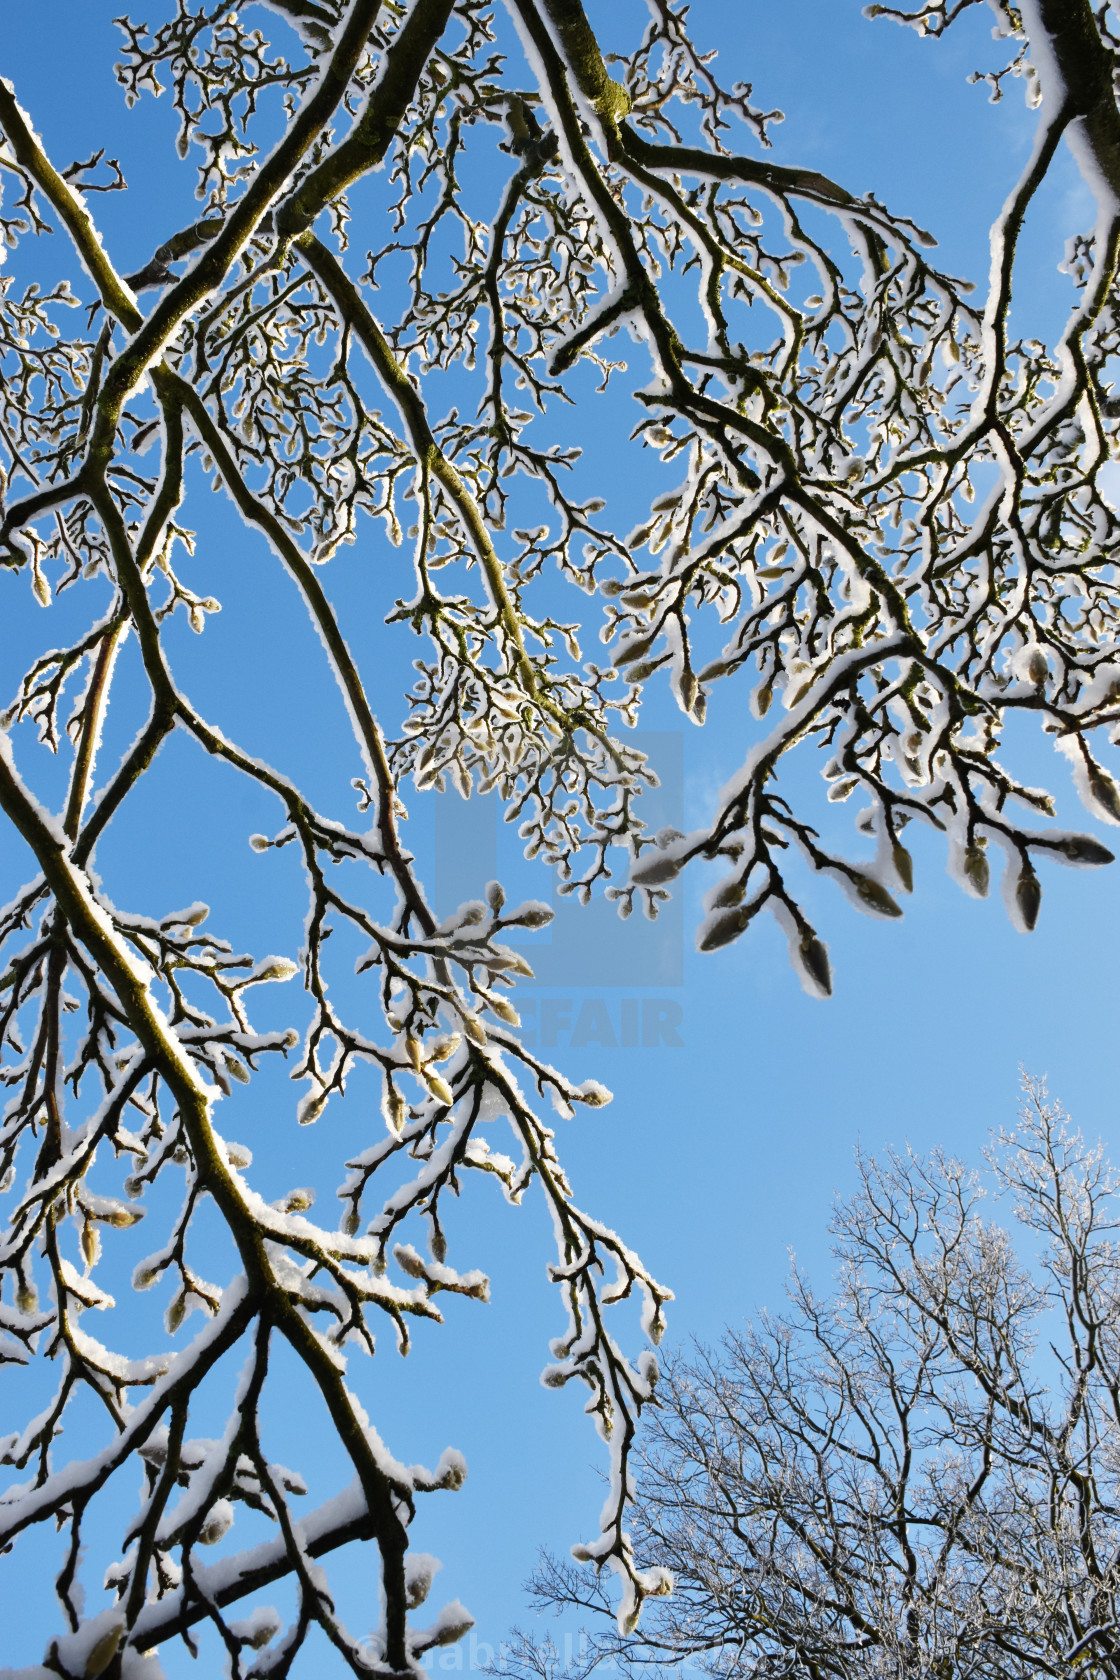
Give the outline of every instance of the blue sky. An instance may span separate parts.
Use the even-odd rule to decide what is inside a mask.
[[[790,1250],[824,1283],[830,1201],[853,1182],[852,1148],[940,1144],[975,1159],[991,1128],[1014,1120],[1018,1065],[1045,1076],[1087,1132],[1115,1135],[1114,984],[1120,874],[1046,868],[1039,930],[1025,938],[1010,929],[997,892],[979,905],[952,886],[938,838],[912,831],[917,889],[900,924],[861,919],[827,883],[807,883],[806,908],[832,949],[837,990],[828,1004],[807,998],[789,967],[781,934],[767,921],[730,949],[702,959],[691,948],[704,877],[690,876],[677,909],[654,931],[565,908],[552,938],[555,985],[532,987],[539,1022],[559,1025],[552,1059],[574,1077],[599,1077],[616,1092],[613,1105],[563,1126],[562,1151],[582,1203],[619,1231],[675,1293],[668,1339],[711,1338],[759,1305],[779,1303]],[[492,1304],[454,1301],[445,1327],[423,1327],[407,1363],[384,1346],[372,1366],[353,1368],[372,1418],[398,1458],[433,1463],[448,1443],[465,1452],[471,1476],[461,1493],[431,1496],[416,1519],[414,1544],[444,1560],[431,1605],[458,1596],[477,1617],[475,1655],[526,1615],[519,1586],[542,1543],[560,1550],[595,1533],[602,1451],[573,1391],[548,1392],[537,1381],[562,1317],[544,1273],[552,1237],[537,1199],[512,1210],[484,1184],[457,1207],[457,1263],[491,1273]],[[940,44],[862,17],[855,0],[696,0],[694,31],[755,87],[756,102],[785,109],[773,156],[819,168],[931,228],[950,270],[984,280],[988,228],[1024,159],[1033,125],[1017,82],[996,108],[966,74],[999,63],[986,8],[977,8]],[[295,603],[265,581],[270,562],[217,497],[208,499],[193,585],[224,600],[202,639],[179,627],[177,653],[203,708],[230,716],[254,751],[281,740],[285,766],[330,808],[354,773],[339,707]],[[251,854],[246,835],[277,826],[265,800],[171,741],[134,816],[102,845],[98,865],[110,896],[153,915],[202,897],[231,940],[253,950],[293,950],[299,942],[303,897],[288,853]],[[140,265],[160,235],[192,214],[185,172],[160,167],[173,127],[165,107],[127,113],[111,73],[114,0],[43,0],[8,11],[1,65],[59,163],[106,143],[122,157],[131,192],[96,203],[120,266]],[[357,1147],[366,1123],[361,1086],[327,1124],[298,1130],[283,1077],[271,1072],[255,1084],[235,1133],[253,1145],[265,1195],[313,1182],[328,1201],[344,1151]],[[511,892],[546,897],[549,884],[518,855],[514,836],[473,803],[468,819],[411,796],[408,841],[450,901],[477,893],[491,871],[490,849]],[[751,738],[738,706],[717,707],[699,732],[654,688],[643,725],[662,736],[667,820],[696,827]],[[1088,220],[1088,198],[1065,161],[1025,232],[1027,285],[1015,305],[1020,328],[1051,338],[1072,293],[1057,268],[1065,238]],[[330,591],[363,628],[354,642],[383,718],[396,717],[400,662],[384,652],[383,613],[400,590],[382,553],[373,572],[362,544],[331,565]],[[41,1656],[47,1536],[35,1535],[5,1567],[5,1596],[15,1573],[23,1611],[14,1626],[6,1596],[3,1661],[28,1664]],[[272,1412],[276,1457],[315,1458],[325,1491],[338,1465],[328,1440],[308,1442],[307,1401],[293,1372]],[[1061,825],[1091,830],[1048,743],[1025,728],[1006,751],[1024,776],[1057,792]],[[38,607],[8,586],[0,647],[5,700],[29,637],[42,640]],[[577,415],[573,425],[600,460],[628,407],[621,395]],[[31,872],[18,841],[0,832],[1,900]],[[288,1024],[299,1000],[276,987],[259,1011],[261,1027]],[[364,1559],[334,1569],[353,1599],[351,1627],[361,1628]],[[858,857],[849,811],[820,804],[821,817]],[[601,1043],[641,1033],[642,1005],[672,1044]],[[592,6],[616,30],[642,6]],[[470,1643],[437,1656],[435,1667],[470,1666]],[[165,1652],[168,1676],[199,1672],[183,1652]],[[582,943],[584,984],[560,957]],[[63,596],[51,640],[62,643],[71,607]],[[111,725],[109,748],[129,738],[124,722]],[[795,771],[810,792],[814,767]]]

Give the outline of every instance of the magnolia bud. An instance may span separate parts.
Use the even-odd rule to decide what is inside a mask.
[[[238,1058],[228,1051],[224,1051],[223,1056],[224,1064],[232,1077],[240,1083],[247,1085],[250,1081],[250,1076],[246,1067]]]
[[[701,952],[708,953],[721,948],[734,941],[745,929],[751,920],[752,912],[750,907],[734,906],[727,909],[710,923],[699,944]]]
[[[641,659],[649,650],[655,639],[652,634],[629,642],[619,649],[613,661],[615,667],[622,667]]]
[[[898,917],[902,915],[902,911],[895,901],[882,885],[871,876],[859,875],[856,879],[856,889],[858,898],[874,912],[891,917]]]
[[[96,1642],[87,1655],[84,1671],[85,1680],[96,1680],[107,1668],[119,1649],[126,1630],[123,1622],[114,1626]]]
[[[966,848],[964,859],[964,869],[966,876],[973,886],[978,896],[983,897],[987,895],[990,882],[990,867],[985,849],[975,844]]]
[[[214,1545],[224,1537],[233,1523],[233,1509],[227,1500],[221,1499],[216,1502],[198,1536],[199,1543],[207,1546]]]
[[[1120,793],[1114,780],[1106,772],[1098,771],[1089,775],[1089,789],[1092,796],[1113,821],[1120,823]]]
[[[1042,893],[1038,877],[1028,864],[1023,868],[1016,885],[1016,901],[1025,927],[1029,932],[1034,930],[1040,910]]]
[[[892,860],[899,882],[905,891],[909,893],[913,892],[913,870],[912,859],[906,847],[896,841],[892,848]]]
[[[451,1106],[455,1100],[453,1092],[450,1087],[440,1076],[426,1067],[422,1072],[422,1077],[429,1091],[439,1102]]]
[[[1054,849],[1058,851],[1071,862],[1093,865],[1103,865],[1114,861],[1114,854],[1094,839],[1087,836],[1074,836],[1054,843]]]
[[[407,1110],[407,1106],[403,1098],[394,1088],[386,1093],[385,1106],[386,1119],[390,1130],[396,1135],[400,1133],[405,1122]]]
[[[315,1092],[302,1099],[297,1108],[297,1121],[301,1126],[315,1123],[325,1109],[327,1098],[323,1092]]]
[[[542,906],[528,910],[517,918],[518,923],[532,930],[540,929],[548,925],[554,919],[554,911]]]
[[[799,949],[800,960],[806,972],[825,995],[831,996],[832,982],[831,969],[826,949],[821,941],[814,934],[807,934],[802,937]]]
[[[102,1222],[118,1229],[127,1229],[144,1218],[145,1209],[131,1209],[122,1207],[100,1216]]]
[[[649,886],[660,885],[672,880],[680,873],[681,865],[678,861],[662,854],[640,862],[631,872],[631,879],[636,885]]]

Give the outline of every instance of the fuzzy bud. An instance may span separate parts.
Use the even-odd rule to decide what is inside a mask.
[[[301,1127],[315,1123],[322,1114],[327,1104],[327,1097],[325,1093],[319,1092],[314,1092],[301,1100],[297,1108],[297,1120]]]
[[[124,1622],[114,1626],[95,1643],[87,1655],[84,1671],[84,1680],[96,1680],[109,1666],[119,1649],[126,1632]]]
[[[985,897],[988,893],[990,881],[990,866],[984,848],[974,844],[966,848],[964,859],[964,873],[979,897]]]
[[[451,1106],[455,1100],[453,1091],[447,1083],[440,1076],[426,1067],[422,1072],[422,1077],[430,1093],[441,1103]]]
[[[218,1543],[232,1526],[234,1515],[232,1507],[227,1500],[221,1499],[216,1502],[208,1515],[207,1519],[198,1536],[198,1540],[201,1545],[209,1546]]]
[[[799,959],[806,973],[826,996],[830,996],[832,991],[832,979],[830,962],[824,945],[814,934],[805,934],[801,940],[799,948]]]
[[[1036,874],[1032,868],[1026,865],[1020,874],[1016,886],[1016,902],[1026,930],[1033,931],[1036,925],[1041,906],[1042,890]]]
[[[902,915],[902,911],[895,901],[882,885],[871,876],[858,875],[855,882],[857,895],[862,903],[875,913],[890,917],[898,917]]]
[[[896,841],[892,848],[892,861],[899,883],[908,894],[913,892],[913,869],[912,858],[906,847]]]
[[[395,1135],[399,1135],[404,1125],[407,1113],[407,1106],[404,1099],[394,1088],[387,1090],[385,1101],[385,1117],[390,1130]]]
[[[1090,836],[1072,836],[1054,844],[1054,849],[1058,851],[1070,862],[1089,865],[1103,865],[1114,861],[1114,854]]]
[[[273,957],[265,960],[251,975],[245,984],[253,984],[272,981],[285,982],[291,979],[299,972],[297,964],[285,958]]]
[[[660,885],[675,879],[680,872],[681,866],[679,862],[666,855],[652,857],[647,861],[642,861],[631,871],[631,880],[635,885],[650,886]]]

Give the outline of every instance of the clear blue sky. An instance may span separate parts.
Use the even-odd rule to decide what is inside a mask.
[[[539,1022],[557,1026],[554,1060],[572,1075],[599,1077],[615,1091],[614,1105],[565,1125],[562,1150],[583,1203],[620,1232],[676,1294],[669,1339],[709,1338],[759,1305],[779,1303],[790,1248],[824,1283],[829,1267],[826,1226],[831,1198],[852,1183],[852,1147],[938,1143],[976,1159],[990,1128],[1014,1119],[1018,1064],[1045,1075],[1087,1132],[1115,1135],[1115,960],[1120,873],[1045,869],[1041,925],[1030,938],[1012,932],[999,900],[967,901],[947,879],[940,842],[912,830],[917,891],[897,925],[860,918],[827,883],[808,886],[807,909],[832,949],[837,991],[828,1004],[804,996],[771,923],[720,954],[699,959],[691,948],[703,877],[689,877],[682,908],[656,933],[566,909],[540,966],[556,984],[534,988]],[[473,1184],[458,1211],[458,1260],[491,1273],[493,1303],[452,1302],[444,1328],[423,1327],[407,1363],[384,1346],[373,1366],[353,1368],[372,1418],[398,1458],[434,1463],[447,1443],[464,1450],[471,1475],[462,1493],[431,1496],[417,1517],[413,1542],[444,1560],[430,1604],[461,1597],[491,1646],[525,1613],[519,1586],[542,1543],[560,1550],[595,1533],[602,1451],[573,1391],[547,1392],[536,1381],[562,1318],[544,1274],[552,1236],[534,1196],[518,1211]],[[869,189],[937,234],[949,269],[984,280],[988,228],[1024,159],[1033,125],[1017,83],[998,108],[965,75],[997,63],[987,8],[977,8],[940,44],[862,17],[857,0],[696,0],[695,34],[720,48],[722,69],[754,81],[756,102],[786,110],[773,155],[822,169],[857,192]],[[148,809],[108,838],[98,857],[107,892],[152,915],[202,897],[230,938],[250,949],[292,951],[299,943],[303,897],[286,853],[254,857],[244,836],[276,825],[266,803],[172,741],[153,776]],[[210,499],[194,585],[225,604],[202,638],[180,637],[192,691],[211,713],[230,708],[243,739],[311,783],[329,805],[349,783],[349,746],[323,751],[324,730],[344,727],[324,672],[293,691],[284,671],[307,668],[312,633],[292,601],[262,587],[269,562],[218,498]],[[120,265],[141,264],[161,234],[191,214],[184,173],[160,167],[173,125],[165,107],[127,115],[111,72],[115,0],[42,0],[6,9],[0,65],[59,163],[107,143],[122,159],[131,192],[95,205]],[[328,1204],[342,1155],[364,1135],[361,1090],[329,1124],[298,1130],[283,1080],[269,1073],[255,1083],[235,1134],[254,1144],[264,1194],[315,1182]],[[645,720],[666,763],[665,820],[696,827],[749,741],[750,720],[718,705],[701,733],[652,691]],[[548,884],[517,855],[511,834],[472,807],[467,827],[412,796],[408,839],[448,898],[477,894],[490,872],[489,847],[511,889],[543,897]],[[1066,164],[1025,234],[1030,286],[1015,303],[1020,327],[1051,338],[1071,295],[1057,268],[1065,237],[1087,221],[1087,197]],[[393,721],[398,667],[382,655],[381,616],[399,587],[374,600],[360,549],[333,563],[329,587],[366,625],[356,642],[384,718]],[[30,1663],[41,1655],[47,1535],[32,1535],[18,1567],[21,1607],[0,1605],[0,1663]],[[1061,825],[1091,829],[1047,743],[1026,731],[1008,747],[1022,773],[1059,793]],[[295,1380],[274,1412],[275,1456],[306,1462],[305,1407]],[[0,685],[7,696],[39,610],[21,598],[0,629]],[[622,397],[572,422],[600,455],[627,406]],[[0,833],[1,900],[31,872],[18,842]],[[644,7],[601,0],[591,13],[641,28]],[[820,804],[822,818],[857,856],[849,811]],[[287,1024],[298,1000],[276,988],[260,1024]],[[603,1045],[640,1032],[645,1021],[681,1043]],[[170,1677],[199,1673],[183,1651],[164,1652]],[[326,1441],[317,1450],[325,1493],[338,1460]],[[471,1663],[468,1643],[443,1655],[444,1666]],[[585,1044],[574,1048],[566,1025],[582,1021]],[[359,1561],[333,1572],[357,1583]],[[54,642],[66,635],[64,597]]]

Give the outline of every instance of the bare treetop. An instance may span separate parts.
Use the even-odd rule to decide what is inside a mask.
[[[859,1190],[839,1206],[833,1226],[841,1266],[834,1295],[822,1297],[795,1268],[788,1311],[728,1332],[722,1346],[670,1359],[639,1457],[636,1537],[674,1570],[675,1593],[629,1638],[612,1631],[586,1641],[578,1667],[566,1671],[551,1642],[516,1636],[502,1669],[506,1680],[582,1680],[604,1661],[633,1676],[650,1669],[762,1680],[890,1676],[894,1680],[1027,1680],[1038,1675],[1112,1677],[1120,1663],[1117,1492],[1120,1366],[1117,1173],[1037,1084],[1029,1084],[1018,1128],[997,1138],[982,1176],[940,1153],[859,1160]],[[609,1614],[607,1595],[570,1566],[548,1559],[533,1584],[538,1602]]]
[[[1099,839],[1045,826],[1052,800],[999,761],[1002,729],[1018,711],[1038,714],[1094,817],[1120,823],[1120,793],[1093,742],[1120,719],[1115,512],[1103,475],[1120,419],[1112,388],[1120,168],[1111,13],[1074,0],[995,7],[1010,53],[993,86],[1022,74],[1041,101],[1036,149],[995,227],[987,295],[940,271],[931,238],[902,214],[812,171],[767,160],[770,113],[690,35],[685,8],[654,0],[625,54],[604,54],[578,0],[349,0],[223,0],[196,8],[167,0],[157,17],[124,17],[117,77],[129,102],[169,97],[180,123],[167,200],[187,171],[200,207],[186,226],[152,226],[145,264],[129,274],[97,226],[102,193],[127,192],[129,158],[52,159],[11,84],[0,82],[5,235],[23,275],[0,293],[0,558],[7,586],[84,602],[78,639],[31,650],[0,735],[0,806],[34,853],[37,875],[3,914],[0,1032],[11,1055],[0,1167],[15,1202],[2,1246],[4,1360],[56,1359],[57,1396],[3,1443],[2,1459],[31,1477],[0,1499],[0,1547],[49,1518],[66,1529],[55,1673],[132,1675],[139,1653],[203,1620],[218,1630],[233,1674],[287,1674],[315,1624],[356,1673],[399,1672],[470,1625],[457,1605],[419,1631],[407,1619],[428,1588],[405,1558],[415,1494],[460,1483],[462,1462],[404,1471],[347,1385],[346,1347],[371,1348],[378,1311],[405,1348],[410,1317],[438,1319],[437,1293],[485,1299],[486,1278],[448,1265],[440,1198],[484,1172],[515,1202],[535,1182],[553,1212],[567,1321],[545,1381],[583,1380],[614,1466],[601,1532],[579,1555],[620,1575],[624,1627],[667,1579],[626,1535],[627,1452],[657,1366],[624,1353],[604,1309],[636,1292],[655,1341],[668,1295],[616,1233],[579,1209],[533,1095],[595,1109],[610,1094],[552,1070],[520,1042],[510,988],[531,970],[507,937],[550,916],[537,901],[510,907],[498,882],[463,907],[432,904],[403,837],[406,787],[496,794],[525,843],[584,901],[596,890],[652,914],[692,858],[722,863],[698,940],[705,951],[729,944],[765,908],[779,919],[805,987],[830,992],[829,954],[799,901],[799,869],[825,872],[863,912],[893,918],[914,871],[900,834],[915,819],[944,832],[952,869],[970,894],[988,891],[992,849],[1004,853],[1008,910],[1025,931],[1040,913],[1039,858],[1085,866],[1111,861]],[[328,811],[197,702],[189,662],[168,653],[177,614],[201,634],[222,603],[198,585],[192,495],[218,488],[311,614],[359,771]],[[255,958],[232,951],[184,875],[180,904],[112,904],[92,871],[100,836],[133,808],[161,746],[175,734],[276,801],[277,827],[253,848],[296,847],[310,890],[303,951]],[[382,1080],[381,1116],[344,1172],[340,1226],[311,1219],[306,1190],[270,1204],[253,1187],[250,1151],[223,1136],[234,1090],[276,1053],[291,1056],[308,1125],[363,1067]],[[647,685],[667,682],[695,724],[726,694],[744,721],[742,758],[700,830],[645,832],[639,796],[657,772],[626,739]],[[1067,254],[1075,307],[1056,347],[1009,334],[1018,233],[1064,138],[1097,198],[1098,222]],[[201,1307],[206,1327],[177,1355],[153,1323],[149,1355],[127,1358],[85,1332],[84,1314],[114,1307],[94,1278],[103,1240],[140,1219],[149,1186],[179,1174],[183,1206],[133,1281],[167,1290],[167,1333]],[[298,1477],[269,1458],[257,1408],[277,1340],[310,1372],[357,1479],[350,1493],[297,1524]],[[329,588],[332,555],[404,545],[414,582],[368,604],[418,660],[398,715],[379,719]],[[580,417],[608,381],[630,392],[654,497],[638,527],[611,521],[612,462],[579,460]],[[860,795],[872,863],[836,854],[779,789],[786,754],[820,747],[830,799]],[[84,1618],[77,1574],[102,1489],[142,1463],[141,1515],[111,1542],[114,1606]],[[375,1539],[386,1615],[374,1646],[350,1634],[314,1559],[347,1540]],[[188,1421],[209,1376],[235,1353],[249,1362],[223,1438],[192,1439]],[[305,1032],[255,1032],[250,988],[301,975],[310,1002]],[[331,931],[361,937],[368,1004],[355,1018],[329,991]],[[205,1197],[231,1237],[241,1271],[223,1286],[207,1281],[190,1226]],[[296,1581],[297,1614],[263,1657],[277,1620],[229,1620],[226,1607],[284,1574]],[[68,1406],[93,1396],[107,1434],[100,1454],[64,1464],[58,1438]],[[197,1547],[223,1540],[238,1502],[272,1522],[274,1538],[204,1567]],[[36,740],[70,764],[66,798],[49,812],[29,790]],[[937,35],[958,7],[874,8]],[[132,743],[116,763],[97,757],[109,707]],[[144,670],[143,698],[113,675],[128,637]],[[502,1118],[512,1127],[514,1154],[493,1150],[483,1126]],[[429,1256],[406,1238],[426,1218]]]

